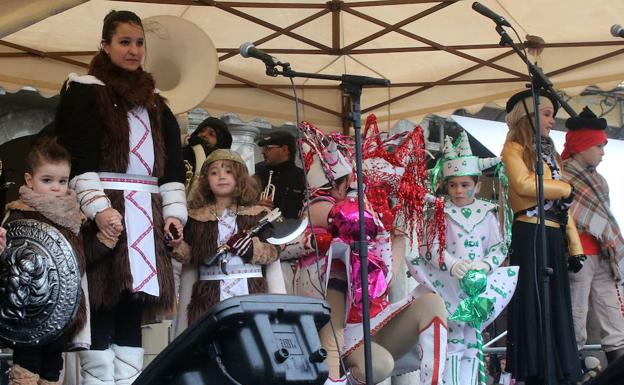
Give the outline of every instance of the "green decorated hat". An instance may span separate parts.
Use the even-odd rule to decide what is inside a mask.
[[[450,136],[446,136],[443,152],[441,173],[444,179],[455,176],[478,176],[482,174],[482,170],[492,167],[499,163],[501,159],[500,157],[482,158],[473,155],[466,132],[462,131],[454,144]]]
[[[429,170],[431,187],[434,190],[438,188],[438,184],[441,180],[445,180],[450,177],[461,176],[478,176],[482,174],[482,170],[487,169],[496,165],[501,161],[501,157],[481,158],[473,155],[466,132],[462,131],[454,144],[453,139],[449,136],[445,136],[445,141],[443,149],[443,155],[438,160],[434,169]]]

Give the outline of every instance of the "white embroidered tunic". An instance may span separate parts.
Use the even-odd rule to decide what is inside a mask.
[[[518,267],[499,267],[507,255],[507,247],[502,239],[499,224],[495,214],[497,209],[495,204],[477,198],[473,203],[462,207],[458,207],[448,200],[445,205],[446,235],[446,245],[443,265],[439,265],[437,247],[433,246],[430,255],[425,255],[425,251],[422,246],[420,256],[407,262],[410,274],[420,283],[420,290],[428,290],[437,293],[444,299],[449,316],[455,311],[460,301],[467,297],[460,288],[458,279],[450,275],[450,271],[454,263],[461,261],[481,261],[490,265],[491,269],[487,276],[488,283],[486,291],[482,296],[495,299],[495,311],[482,326],[482,329],[495,319],[509,302],[517,284]]]
[[[159,296],[159,287],[156,266],[156,256],[153,219],[152,210],[151,193],[142,191],[124,190],[125,209],[124,222],[127,235],[127,244],[130,267],[133,279],[133,292],[142,292],[155,296]],[[128,114],[130,133],[129,144],[130,150],[127,174],[147,176],[153,176],[154,160],[154,148],[148,112],[144,107],[132,109]]]

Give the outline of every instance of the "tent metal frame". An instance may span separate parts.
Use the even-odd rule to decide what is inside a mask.
[[[350,56],[371,54],[442,51],[475,63],[473,65],[439,79],[428,81],[393,83],[390,88],[406,88],[405,92],[382,102],[362,108],[362,113],[368,113],[438,86],[454,86],[493,83],[525,83],[529,80],[527,75],[498,63],[514,53],[512,49],[495,44],[445,45],[406,30],[403,27],[453,5],[460,0],[384,0],[351,2],[347,3],[337,0],[330,0],[325,3],[241,2],[202,0],[125,0],[129,2],[213,7],[273,31],[273,32],[252,42],[261,49],[262,44],[282,36],[286,36],[309,45],[309,49],[262,49],[271,54],[296,54],[307,55]],[[616,41],[572,42],[568,43],[545,43],[544,48],[614,47],[613,51],[583,60],[546,73],[548,77],[559,75],[620,55],[624,54],[624,40]],[[85,68],[88,64],[73,58],[95,55],[95,51],[60,52],[53,51],[46,52],[0,40],[0,45],[14,49],[16,52],[0,53],[0,58],[38,57],[47,60],[58,61]],[[382,29],[346,46],[341,46],[341,13],[348,14],[382,27]],[[429,8],[391,24],[362,12],[361,9],[366,8],[410,4],[432,4]],[[232,84],[222,82],[217,84],[217,88],[254,88],[290,100],[295,100],[289,93],[283,91],[291,86],[283,84],[257,83],[237,74],[220,70],[219,75],[236,82]],[[308,9],[317,11],[283,27],[265,21],[251,14],[249,9]],[[297,28],[319,19],[331,13],[331,47],[295,32]],[[416,47],[394,47],[367,49],[360,47],[390,33],[397,33],[414,40]],[[349,129],[349,97],[343,93],[342,111],[338,111],[300,98],[302,104],[342,119],[345,132]],[[484,67],[494,69],[507,76],[465,80],[457,79]],[[239,54],[239,49],[232,47],[217,47],[220,63]],[[502,51],[487,59],[481,59],[465,51],[495,49]],[[335,85],[296,85],[300,89],[341,89]]]

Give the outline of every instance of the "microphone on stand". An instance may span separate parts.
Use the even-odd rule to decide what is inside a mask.
[[[611,27],[610,31],[612,36],[617,37],[624,38],[624,27],[618,24],[615,24]]]
[[[499,26],[504,26],[511,27],[510,23],[503,17],[499,15],[490,9],[478,2],[474,2],[472,5],[472,9],[495,22]]]
[[[281,64],[281,63],[278,59],[255,47],[253,43],[249,42],[245,42],[239,47],[240,55],[246,58],[252,57],[263,61],[266,65],[271,66],[275,66]]]

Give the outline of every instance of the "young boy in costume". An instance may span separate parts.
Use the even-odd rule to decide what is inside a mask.
[[[52,226],[58,230],[71,245],[74,251],[81,274],[85,271],[85,256],[80,233],[83,219],[75,192],[68,188],[70,169],[70,154],[52,138],[44,137],[35,142],[26,159],[25,184],[19,188],[19,199],[7,204],[7,223],[23,219],[32,219]],[[31,346],[16,346],[13,350],[13,366],[10,373],[10,383],[14,385],[41,385],[58,384],[60,373],[63,366],[62,351],[89,348],[88,344],[77,346],[72,344],[72,338],[88,323],[87,304],[84,293],[82,293],[77,314],[63,334],[50,342]],[[10,312],[9,304],[17,305],[10,299],[16,296],[23,300],[18,302],[25,306],[32,306],[36,301],[36,288],[44,282],[38,274],[37,264],[43,263],[40,268],[46,269],[44,260],[24,256],[20,261],[15,260],[14,270],[1,273],[8,282],[17,282],[11,279],[11,275],[17,273],[20,285],[13,294],[7,285],[2,292],[3,312]],[[30,314],[27,310],[23,309],[26,315]]]
[[[596,168],[602,160],[607,140],[605,130],[608,122],[603,118],[599,118],[586,106],[577,118],[569,118],[565,123],[568,130],[562,155],[563,163],[563,171],[562,179],[575,187],[576,193],[569,211],[574,219],[587,259],[579,273],[569,273],[573,320],[578,350],[583,347],[587,338],[586,321],[590,301],[601,330],[601,343],[609,364],[624,354],[624,318],[621,291],[621,271],[619,265],[624,254],[624,240],[617,222],[610,208],[609,188],[606,180],[597,172]]]
[[[434,171],[434,180],[441,176],[448,195],[444,210],[446,223],[446,241],[443,259],[438,259],[438,246],[434,244],[429,253],[425,252],[425,245],[421,245],[421,255],[408,263],[410,273],[421,285],[420,290],[437,292],[445,301],[449,317],[455,312],[461,300],[468,296],[460,289],[460,281],[469,270],[484,270],[487,274],[487,288],[482,297],[495,299],[495,310],[481,326],[481,330],[497,317],[509,301],[514,291],[516,283],[517,267],[503,268],[499,267],[507,256],[507,244],[502,235],[497,215],[499,207],[495,204],[475,197],[480,188],[479,178],[481,171],[497,164],[501,158],[480,159],[472,154],[466,133],[462,130],[457,145],[452,145],[450,137],[446,137],[443,157]],[[444,376],[444,385],[475,385],[479,374],[479,363],[477,357],[477,347],[476,330],[465,322],[448,319],[448,348]]]

